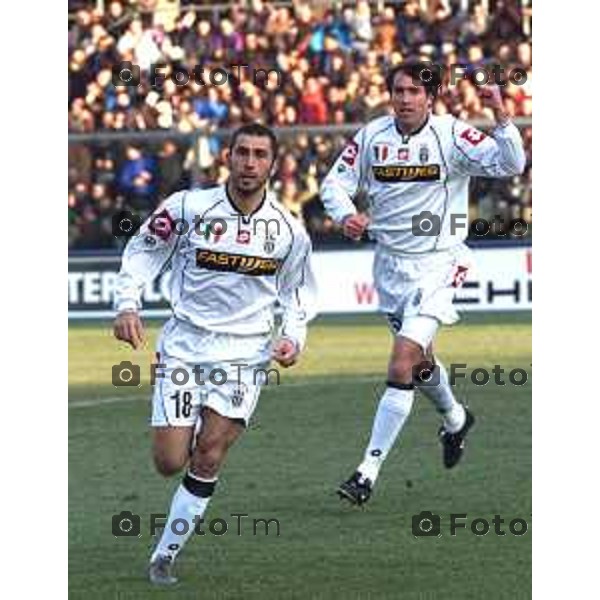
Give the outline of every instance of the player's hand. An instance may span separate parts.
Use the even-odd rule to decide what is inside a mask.
[[[280,365],[285,368],[289,367],[296,363],[300,353],[297,344],[292,340],[288,338],[280,338],[274,343],[272,351],[272,358]]]
[[[502,95],[499,86],[495,84],[487,84],[477,88],[480,97],[482,101],[483,106],[493,110],[496,120],[500,123],[504,123],[508,121],[509,117],[505,110]]]
[[[348,216],[344,219],[342,224],[343,234],[347,237],[356,241],[360,240],[370,222],[369,217],[363,213],[359,213],[357,214]]]
[[[140,348],[145,341],[145,334],[143,325],[137,312],[133,311],[125,311],[118,314],[114,322],[113,331],[116,339],[127,342],[135,349]]]

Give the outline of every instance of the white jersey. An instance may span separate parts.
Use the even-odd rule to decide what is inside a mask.
[[[450,115],[431,116],[418,131],[406,136],[400,132],[394,116],[385,116],[372,121],[362,128],[346,146],[322,184],[321,197],[328,214],[339,223],[347,216],[357,212],[352,200],[361,189],[366,190],[371,220],[369,232],[379,245],[393,252],[418,253],[449,249],[463,241],[469,232],[468,189],[470,176],[504,177],[522,173],[525,165],[525,156],[520,132],[512,123],[496,127],[489,136]]]
[[[259,208],[250,215],[245,215],[237,209],[223,185],[215,188],[177,192],[165,200],[128,243],[124,251],[115,289],[115,308],[118,312],[128,309],[140,309],[141,290],[170,265],[171,271],[169,296],[175,318],[211,332],[244,335],[268,333],[274,329],[274,306],[279,301],[283,310],[281,335],[294,339],[302,349],[305,341],[307,323],[315,314],[316,289],[311,264],[311,242],[304,228],[268,192]]]

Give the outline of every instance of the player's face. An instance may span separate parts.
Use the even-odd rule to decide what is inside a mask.
[[[273,162],[273,151],[270,139],[264,136],[245,135],[241,134],[236,140],[229,157],[230,181],[237,191],[244,194],[251,194],[263,188],[267,182]]]
[[[432,98],[427,94],[425,86],[415,85],[411,76],[401,72],[396,74],[392,90],[391,103],[399,123],[402,130],[408,132],[418,128],[425,120],[432,106]]]

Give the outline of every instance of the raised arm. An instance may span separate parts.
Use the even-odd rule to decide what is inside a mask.
[[[486,177],[507,177],[523,173],[526,160],[521,134],[505,113],[500,92],[497,86],[488,86],[480,91],[484,100],[484,104],[494,111],[496,126],[489,135],[459,120],[454,121],[452,131],[453,143],[450,159],[451,169],[455,174]]]

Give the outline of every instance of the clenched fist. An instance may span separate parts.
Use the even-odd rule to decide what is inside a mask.
[[[272,358],[283,367],[286,368],[296,363],[300,352],[296,343],[292,340],[288,338],[281,338],[274,342],[272,353]]]
[[[370,222],[369,217],[363,213],[359,213],[357,214],[348,216],[343,219],[342,226],[343,232],[345,236],[356,241],[360,240]]]
[[[113,328],[113,332],[116,339],[127,342],[135,349],[140,348],[145,340],[144,328],[137,312],[133,311],[125,311],[118,314],[114,322]]]
[[[487,84],[478,88],[478,92],[484,106],[490,108],[494,113],[496,120],[499,124],[503,124],[508,121],[509,117],[505,110],[501,92],[499,86],[495,84]]]

